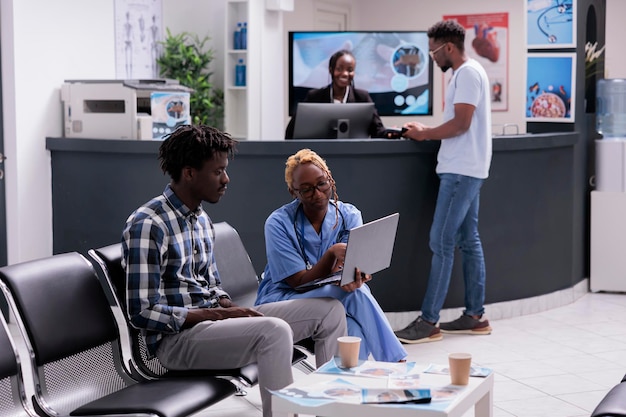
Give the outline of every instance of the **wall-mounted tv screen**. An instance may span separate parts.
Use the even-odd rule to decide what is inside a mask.
[[[421,115],[432,115],[432,105],[433,65],[428,53],[428,39],[426,31],[307,31],[289,32],[289,113],[291,117],[295,112],[297,103],[304,100],[308,91],[312,89],[325,87],[331,82],[328,66],[330,55],[344,48],[350,50],[356,58],[356,67],[354,79],[355,88],[367,90],[375,103],[380,116]]]

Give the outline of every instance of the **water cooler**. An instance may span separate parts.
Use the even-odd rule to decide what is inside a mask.
[[[590,286],[592,291],[626,292],[626,79],[602,79],[597,82],[596,128],[603,138],[596,141],[596,158],[595,191],[591,191]]]

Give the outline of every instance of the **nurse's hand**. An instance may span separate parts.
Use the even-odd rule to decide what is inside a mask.
[[[331,273],[335,273],[343,268],[347,246],[346,243],[336,243],[329,248],[326,252],[330,253],[334,260],[331,269]]]
[[[345,291],[352,292],[361,287],[365,283],[372,279],[372,275],[361,272],[359,268],[355,268],[355,280],[352,282],[340,287]]]

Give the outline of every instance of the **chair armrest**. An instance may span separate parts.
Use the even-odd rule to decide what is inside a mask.
[[[304,349],[309,353],[314,354],[315,341],[311,338],[313,337],[308,337],[297,342],[293,344],[300,348]]]
[[[303,352],[297,348],[294,347],[293,352],[292,361],[292,365],[295,365],[300,362],[306,359],[307,359],[308,356]]]

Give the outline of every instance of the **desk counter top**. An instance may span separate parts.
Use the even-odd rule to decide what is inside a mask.
[[[237,229],[249,253],[257,274],[265,268],[264,223],[270,212],[291,200],[284,181],[285,158],[302,148],[311,147],[326,159],[337,182],[339,198],[357,205],[365,222],[395,212],[401,213],[391,267],[378,273],[370,285],[383,309],[389,312],[418,311],[426,286],[431,259],[428,239],[438,188],[438,178],[435,171],[438,142],[417,142],[406,140],[369,139],[365,140],[339,140],[241,141],[228,170],[231,181],[227,193],[218,204],[204,206],[213,221],[227,221]],[[574,217],[582,202],[575,201],[575,146],[579,138],[578,133],[551,133],[496,137],[493,142],[494,152],[490,174],[481,191],[480,228],[487,267],[486,304],[536,296],[571,287],[584,278],[573,274],[573,263],[584,255],[575,248],[573,230],[582,222]],[[157,158],[159,141],[47,138],[46,147],[51,151],[53,215],[53,251],[57,253],[75,250],[85,254],[88,249],[118,242],[127,216],[139,206],[161,192],[169,179],[160,170]],[[456,262],[445,308],[463,306],[463,285],[460,262]]]

